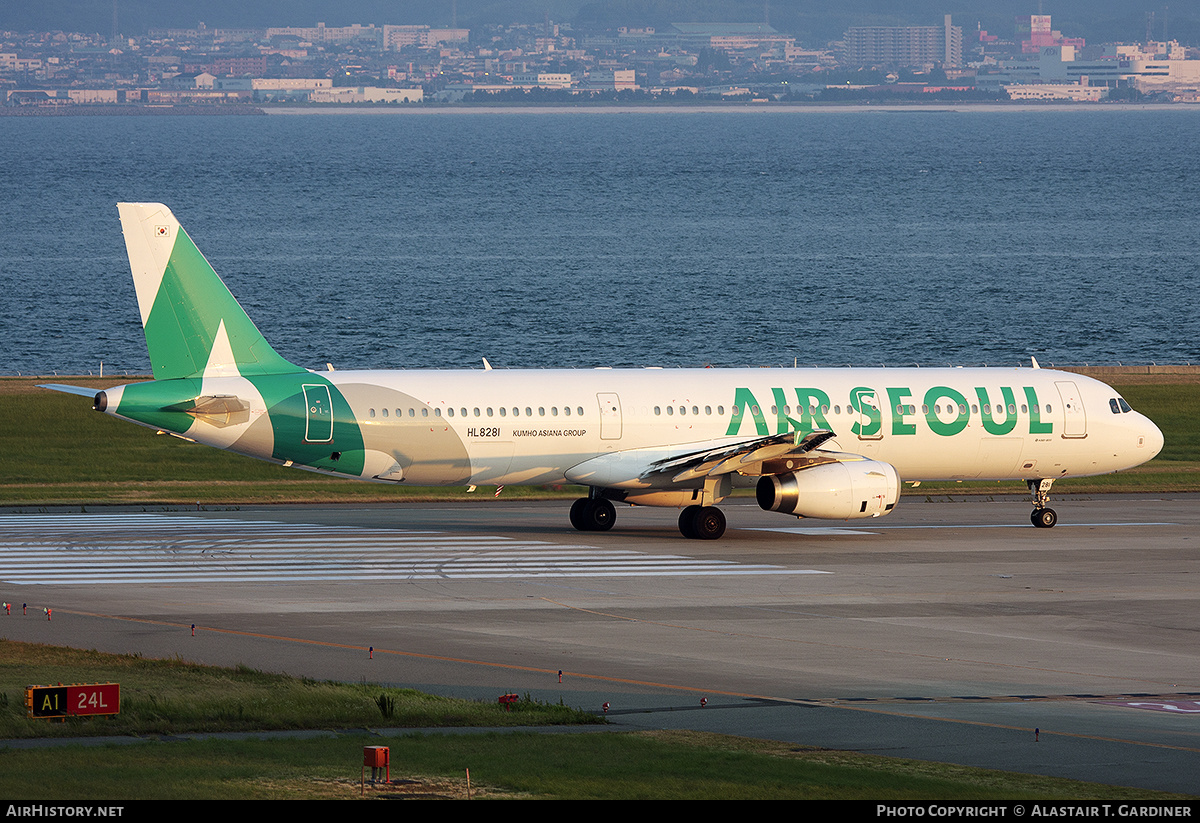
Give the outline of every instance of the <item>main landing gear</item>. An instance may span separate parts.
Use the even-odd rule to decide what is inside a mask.
[[[726,518],[722,511],[714,506],[693,505],[684,508],[679,517],[679,529],[683,536],[692,539],[714,540],[722,537],[726,529]],[[573,502],[570,511],[570,521],[573,527],[580,531],[606,531],[611,529],[615,522],[615,508],[609,500],[602,498],[580,498]]]
[[[1028,480],[1027,485],[1033,497],[1033,510],[1031,514],[1031,521],[1034,526],[1040,528],[1052,528],[1057,522],[1057,515],[1055,511],[1048,507],[1049,493],[1054,479],[1044,479],[1040,480]]]
[[[581,531],[606,531],[611,529],[615,522],[615,508],[609,500],[601,498],[579,498],[573,504],[570,511],[570,521],[574,528]]]
[[[713,540],[721,538],[726,529],[726,518],[721,510],[713,506],[704,506],[695,505],[684,508],[679,517],[679,530],[686,538],[695,539]]]

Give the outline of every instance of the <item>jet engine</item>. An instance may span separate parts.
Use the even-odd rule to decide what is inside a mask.
[[[872,460],[863,461],[824,463],[791,473],[762,476],[757,484],[756,495],[760,508],[805,517],[840,520],[880,516],[890,511],[899,498],[900,482],[896,469],[890,464]]]

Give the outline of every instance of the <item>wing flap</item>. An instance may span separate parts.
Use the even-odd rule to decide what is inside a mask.
[[[735,472],[748,465],[770,459],[775,459],[790,455],[800,455],[813,450],[836,436],[832,431],[818,430],[802,437],[792,432],[762,437],[716,448],[698,451],[653,462],[639,476],[644,480],[653,475],[674,471],[671,481],[675,483]]]

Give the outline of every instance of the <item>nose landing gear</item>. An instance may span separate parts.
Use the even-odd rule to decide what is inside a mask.
[[[1043,479],[1039,480],[1028,480],[1027,485],[1033,497],[1033,510],[1031,514],[1031,521],[1034,526],[1040,528],[1052,528],[1057,522],[1057,515],[1055,511],[1048,507],[1049,495],[1054,479]]]

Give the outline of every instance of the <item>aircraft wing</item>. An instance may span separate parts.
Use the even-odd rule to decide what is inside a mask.
[[[647,466],[639,478],[646,479],[654,475],[671,473],[671,482],[678,483],[705,477],[731,473],[751,464],[768,460],[802,455],[817,448],[836,436],[833,432],[826,430],[816,430],[802,437],[796,432],[787,432],[657,460]]]

